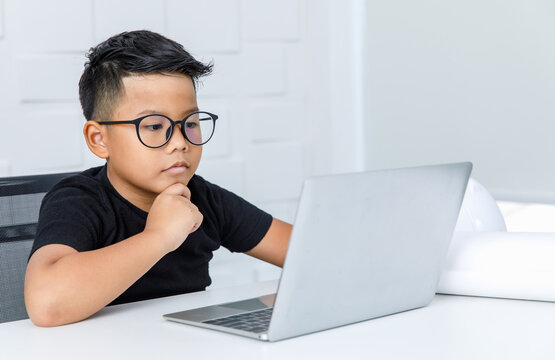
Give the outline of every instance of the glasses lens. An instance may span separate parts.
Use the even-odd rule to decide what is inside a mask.
[[[211,115],[203,112],[199,112],[191,115],[187,119],[185,123],[184,129],[187,138],[191,143],[196,145],[200,145],[204,144],[209,141],[212,136],[214,132],[215,121]]]
[[[158,147],[166,143],[167,139],[170,137],[171,129],[171,125],[170,121],[166,118],[162,116],[156,115],[151,115],[153,116],[148,116],[142,119],[139,125],[139,135],[142,142],[146,145],[152,147]]]

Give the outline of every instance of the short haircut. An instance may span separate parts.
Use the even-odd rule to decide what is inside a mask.
[[[84,115],[87,120],[98,119],[109,120],[117,103],[120,99],[123,91],[122,78],[129,76],[147,74],[154,74],[176,73],[186,75],[191,78],[196,89],[197,82],[200,77],[210,74],[212,70],[212,63],[204,64],[196,60],[184,49],[182,45],[159,34],[151,31],[142,30],[140,31],[125,32],[111,37],[105,41],[90,49],[87,55],[88,60],[85,64],[85,68],[79,82],[79,96]]]

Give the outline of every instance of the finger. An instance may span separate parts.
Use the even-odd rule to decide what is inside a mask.
[[[175,183],[164,190],[162,193],[172,195],[177,195],[185,197],[189,199],[189,201],[191,197],[191,193],[187,186],[181,183]]]
[[[195,232],[200,226],[200,225],[201,224],[197,223],[193,225],[193,227],[190,232],[191,233]]]
[[[193,227],[190,232],[194,232],[201,226],[203,218],[201,217],[199,221],[194,224]]]

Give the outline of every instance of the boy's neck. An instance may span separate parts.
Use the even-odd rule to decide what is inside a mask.
[[[157,194],[145,191],[141,193],[138,193],[136,188],[132,188],[129,184],[121,179],[118,175],[114,173],[110,166],[107,166],[107,176],[109,181],[116,191],[124,198],[132,204],[138,208],[148,213],[157,195]]]

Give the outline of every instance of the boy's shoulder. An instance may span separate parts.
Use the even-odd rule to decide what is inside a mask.
[[[97,167],[93,167],[81,172],[67,177],[61,180],[51,188],[50,192],[60,189],[69,188],[93,187],[98,186],[102,186],[102,179],[106,172],[105,166],[99,166]]]
[[[79,173],[66,177],[53,186],[44,197],[43,203],[53,198],[66,198],[86,196],[87,197],[97,197],[102,196],[104,184],[103,176],[105,178],[105,166],[100,166],[91,168]]]

